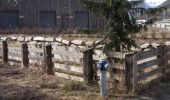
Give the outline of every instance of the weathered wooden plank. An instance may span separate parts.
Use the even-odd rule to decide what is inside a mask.
[[[154,50],[144,51],[146,52],[141,52],[137,54],[137,60],[140,60],[151,57],[158,55],[160,54],[158,53],[160,53],[158,49],[152,49]]]
[[[8,55],[11,56],[21,57],[21,54],[13,52],[8,52]]]
[[[93,80],[95,76],[94,71],[95,73],[95,69],[93,67],[93,55],[92,57],[93,53],[93,49],[89,49],[83,52],[83,66],[84,80],[87,85],[89,85],[93,84]]]
[[[28,58],[32,60],[43,61],[43,57],[39,56],[35,56],[29,55]]]
[[[54,63],[54,68],[59,68],[64,70],[77,72],[82,73],[83,73],[83,66],[78,66],[74,65],[64,64]]]
[[[54,59],[52,59],[53,63],[66,64],[70,65],[71,66],[83,66],[83,63],[81,62],[68,61],[63,61],[56,59],[52,58]]]
[[[161,63],[161,60],[159,59],[156,59],[149,61],[138,65],[138,71],[142,71],[144,69],[151,67],[155,65],[157,65]]]
[[[125,57],[125,70],[126,68],[125,72],[125,76],[126,84],[127,92],[133,92],[134,93],[136,89],[137,77],[137,67],[138,69],[137,64],[137,58],[136,54],[127,54]]]
[[[9,47],[7,48],[11,51],[21,51],[21,48],[17,47]]]
[[[3,64],[8,63],[8,46],[7,41],[2,41],[2,53],[1,51],[2,57],[2,62]]]
[[[21,61],[14,59],[9,59],[10,63],[11,62],[21,63]]]
[[[52,66],[53,68],[52,57],[52,51],[51,53],[52,49],[52,46],[50,45],[45,45],[44,50],[44,69],[43,70],[49,75],[53,75],[53,69]]]
[[[28,48],[29,53],[30,52],[34,52],[43,53],[45,51],[41,48]]]
[[[81,73],[70,71],[65,70],[57,68],[54,68],[54,71],[61,73],[63,73],[76,76],[81,77],[83,77],[83,74]]]
[[[155,74],[159,74],[160,73],[161,75],[161,70],[162,72],[161,68],[156,68],[158,69],[153,69],[152,71],[145,73],[143,73],[137,77],[137,81],[143,80],[154,75]]]
[[[28,67],[29,63],[28,54],[29,56],[28,47],[27,43],[23,43],[21,47],[21,52],[22,52],[21,56],[22,54],[21,58],[21,62],[23,63],[21,63],[22,67]]]
[[[55,54],[63,56],[67,56],[76,57],[74,56],[81,58],[83,57],[83,53],[82,52],[70,51],[62,51],[56,50],[52,50],[52,54]]]
[[[126,53],[116,52],[110,52],[106,55],[109,57],[111,57],[121,59],[125,59],[125,55],[127,54],[131,54],[130,53]]]

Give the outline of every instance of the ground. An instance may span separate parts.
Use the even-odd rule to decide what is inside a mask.
[[[82,83],[73,82],[69,80],[62,79],[55,76],[50,76],[46,75],[41,71],[39,67],[36,66],[28,68],[22,68],[18,65],[14,66],[4,65],[0,64],[0,100],[104,100],[102,99],[109,100],[170,100],[170,81],[164,82],[157,82],[152,85],[149,89],[142,91],[139,93],[135,93],[137,94],[133,97],[123,96],[125,97],[118,97],[111,95],[110,94],[108,98],[104,98],[100,97],[98,86],[87,86]]]

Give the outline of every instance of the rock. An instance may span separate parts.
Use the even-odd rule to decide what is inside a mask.
[[[63,39],[62,42],[63,44],[70,45],[70,41],[66,40]]]
[[[80,40],[74,40],[70,42],[76,45],[83,45],[84,43],[84,41]]]
[[[157,43],[151,43],[151,46],[153,46],[151,47],[158,48],[156,47],[160,45]]]
[[[17,39],[17,37],[13,36],[11,36],[11,40],[14,41],[18,40]]]
[[[49,37],[45,38],[45,41],[52,42],[54,41],[54,37]]]
[[[87,47],[83,46],[76,46],[81,50],[79,51],[83,51],[87,49]]]
[[[58,46],[62,46],[64,44],[57,42],[52,42],[51,44],[53,49],[57,49]]]
[[[134,51],[141,51],[141,49],[133,47],[131,47],[131,50]]]
[[[25,41],[32,41],[33,37],[25,37]]]
[[[5,41],[9,39],[9,37],[1,37],[1,40],[5,40]]]
[[[94,45],[94,41],[87,41],[85,44],[88,46],[93,46]]]
[[[59,37],[58,36],[55,40],[58,42],[62,42],[63,38]]]
[[[16,40],[21,42],[25,40],[25,37],[21,37],[21,36],[17,38],[18,39]]]
[[[33,40],[36,41],[44,41],[46,39],[43,37],[34,37]]]
[[[170,41],[166,41],[165,44],[166,45],[170,45]]]
[[[139,47],[142,49],[148,48],[150,45],[149,43],[144,43],[146,44],[143,44]]]
[[[30,41],[29,43],[28,41],[28,46],[32,48],[36,48],[37,41]]]
[[[100,49],[104,47],[106,45],[98,45],[97,44],[96,49]]]
[[[77,48],[77,45],[72,44],[68,47],[71,48]]]
[[[101,42],[103,40],[98,40],[94,42],[96,43],[94,44],[97,44]]]

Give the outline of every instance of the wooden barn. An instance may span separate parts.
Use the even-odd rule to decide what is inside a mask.
[[[105,19],[96,17],[94,14],[90,13],[82,7],[80,0],[19,0],[17,3],[13,1],[7,4],[5,4],[5,0],[0,0],[1,4],[0,5],[0,28],[2,29],[6,29],[11,28],[9,29],[20,28],[46,28],[65,29],[73,29],[77,28],[84,29],[92,29],[103,28],[104,24],[104,20]]]

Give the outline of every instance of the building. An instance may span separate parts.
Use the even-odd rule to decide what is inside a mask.
[[[5,6],[1,7],[0,8],[0,27],[1,29],[14,28],[40,28],[38,27],[45,28],[65,29],[72,29],[76,28],[85,29],[90,29],[103,28],[104,24],[104,20],[105,19],[96,17],[94,14],[90,13],[81,6],[81,4],[80,0],[20,0],[16,3],[12,2],[10,2],[14,4],[6,4]],[[1,2],[1,5],[3,5],[3,2]],[[4,1],[6,0],[2,0],[0,1]]]

